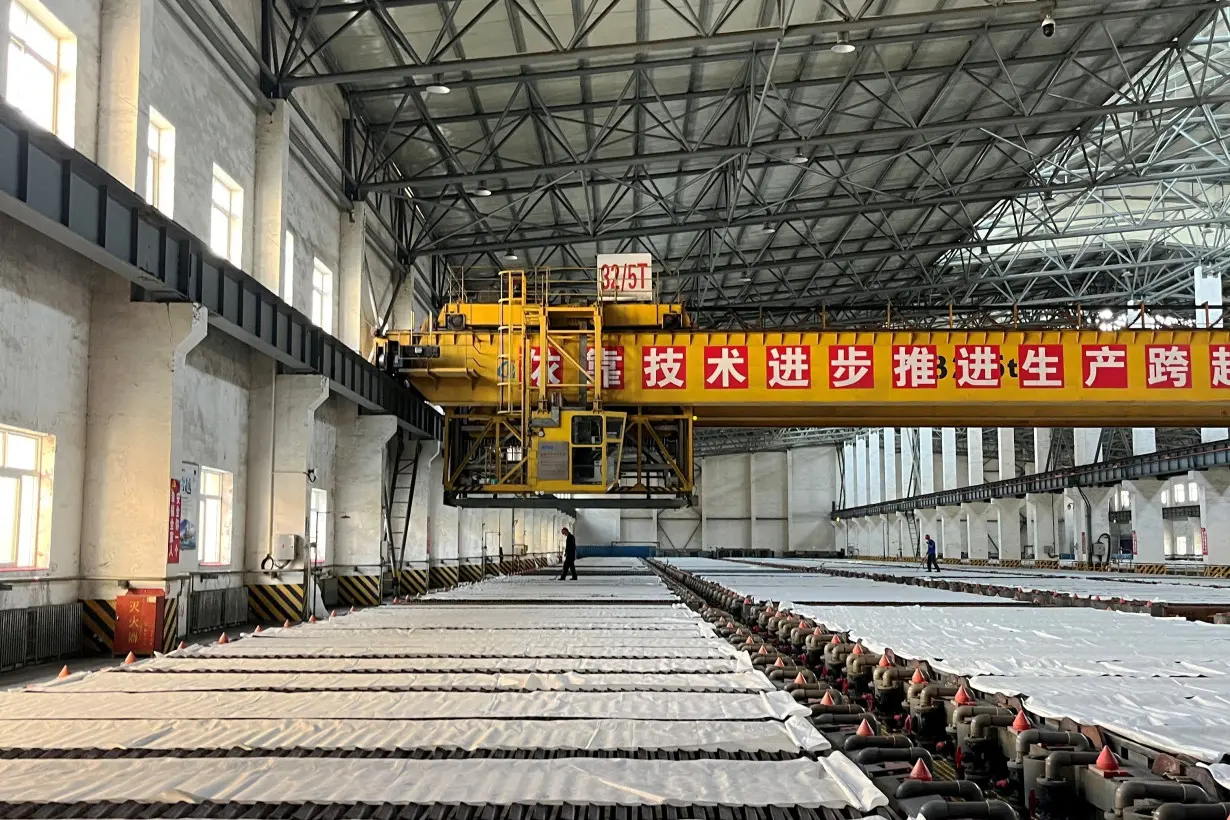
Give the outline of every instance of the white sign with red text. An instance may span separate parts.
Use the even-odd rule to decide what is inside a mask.
[[[600,298],[604,300],[633,301],[653,301],[652,255],[647,253],[632,253],[630,254],[598,254],[597,259],[597,272]]]

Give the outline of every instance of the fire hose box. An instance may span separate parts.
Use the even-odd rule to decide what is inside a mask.
[[[160,589],[132,589],[116,598],[116,620],[113,650],[116,655],[126,655],[130,651],[136,655],[152,655],[156,650],[160,650],[165,610],[165,591]]]

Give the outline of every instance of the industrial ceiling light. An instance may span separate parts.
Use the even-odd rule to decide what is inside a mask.
[[[775,225],[768,223],[761,226],[761,232],[768,234],[775,233],[777,229]]]
[[[1103,308],[1099,313],[1099,318],[1103,321],[1108,321],[1114,318],[1114,311],[1109,308]]]
[[[492,191],[484,186],[479,186],[473,192],[475,196],[480,197],[488,197],[492,195]]]
[[[446,95],[450,93],[451,89],[449,86],[441,84],[431,84],[425,87],[426,94],[439,95]]]
[[[518,257],[513,251],[509,250],[502,257],[503,261],[508,262],[514,262],[518,261]]]
[[[830,48],[833,53],[844,55],[853,53],[856,50],[854,45],[849,42],[849,37],[847,32],[839,32],[838,39]]]
[[[789,160],[790,164],[803,165],[807,164],[809,160],[807,156],[801,152],[796,152]]]

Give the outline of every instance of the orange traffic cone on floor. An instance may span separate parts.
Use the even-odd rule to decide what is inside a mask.
[[[179,650],[183,650],[187,648],[187,646],[186,642],[181,640],[178,645],[177,649]]]
[[[283,628],[289,628],[291,627],[291,623],[289,619],[286,619],[283,624]]]
[[[832,706],[835,702],[832,697],[831,691],[826,691],[824,697],[820,700],[821,705],[826,706]]]
[[[330,613],[330,617],[333,618],[337,617],[337,611],[333,609]]]
[[[253,634],[259,634],[263,632],[263,631],[262,627],[258,624],[253,630]]]
[[[961,706],[971,705],[975,702],[963,684],[958,690],[954,698],[954,703]]]
[[[393,598],[391,603],[396,604],[400,603],[399,598],[396,596]]]
[[[830,643],[833,645],[840,645],[841,641],[839,636],[835,634],[832,639]]]
[[[218,641],[219,644],[225,644],[229,643],[229,639],[226,633],[224,631],[219,638]]]
[[[777,668],[784,668],[785,665],[783,659],[779,656],[773,665]]]
[[[806,680],[801,670],[796,676],[793,683],[800,685],[806,685]]]
[[[864,650],[861,644],[856,643],[851,651],[851,654],[858,655],[864,654]]]
[[[64,665],[60,671],[57,676],[57,679],[62,679],[70,676],[70,671],[67,665]]]
[[[926,678],[922,673],[920,668],[916,668],[913,676],[911,677],[910,682],[914,684],[920,684],[926,682]]]
[[[867,720],[863,719],[856,730],[856,735],[865,737],[874,735],[874,731]]]
[[[1025,731],[1033,726],[1025,714],[1023,710],[1019,710],[1010,727],[1014,730],[1020,732]]]
[[[923,759],[919,758],[916,762],[906,778],[928,782],[933,780],[932,774]]]
[[[816,626],[814,630],[813,631],[813,635],[818,636],[822,636],[823,632],[820,626]]]
[[[352,614],[355,613],[356,609],[354,606],[351,606],[349,610],[348,614]]]
[[[888,660],[887,653],[881,656],[878,666],[882,668],[891,666],[893,664]]]
[[[125,664],[131,664],[135,663],[137,659],[134,652],[130,651],[125,658],[123,662]]]
[[[308,620],[308,624],[313,624],[317,623],[317,618],[313,615],[311,615]]]
[[[1119,771],[1119,767],[1118,760],[1108,747],[1104,745],[1094,765],[1097,770],[1105,772],[1115,772]]]
[[[768,650],[766,645],[761,645],[760,650],[759,648],[758,654],[765,655],[769,654]]]

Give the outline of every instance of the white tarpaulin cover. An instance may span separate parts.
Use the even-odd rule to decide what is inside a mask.
[[[33,686],[35,691],[80,692],[165,692],[270,690],[323,691],[359,690],[542,691],[692,691],[771,692],[776,688],[763,674],[751,671],[726,674],[569,673],[565,674],[523,673],[484,674],[480,673],[259,673],[195,672],[131,674],[103,670],[80,678]]]
[[[683,673],[722,674],[752,670],[752,665],[746,653],[724,658],[471,658],[269,658],[193,656],[191,649],[129,667],[122,667],[113,671],[132,673],[159,672],[333,672],[438,673],[464,671],[499,673]]]
[[[504,750],[663,750],[751,752],[820,752],[831,748],[825,738],[804,718],[796,716],[783,721],[672,721],[605,719],[567,720],[346,720],[326,719],[164,720],[160,719],[11,721],[0,724],[0,748],[31,749],[355,749],[406,750],[423,749]]]
[[[101,716],[118,719],[147,718],[153,714],[170,719],[213,718],[336,718],[340,719],[593,718],[671,720],[754,720],[770,718],[781,720],[794,715],[806,715],[810,712],[784,691],[750,694],[652,692],[587,693],[583,692],[405,692],[247,692],[72,693],[53,691],[0,692],[0,733],[8,720],[89,719]]]
[[[749,805],[873,809],[888,804],[884,796],[840,752],[826,758],[767,762],[718,760],[677,761],[581,758],[537,760],[472,759],[454,760],[263,758],[252,759],[6,760],[0,784],[0,801],[14,801],[268,802],[371,803],[466,803],[470,804],[567,803],[631,805]]]
[[[583,607],[571,605],[543,606],[502,606],[494,609],[489,605],[433,607],[410,603],[362,610],[343,617],[322,622],[322,628],[400,628],[495,629],[609,629],[616,623],[621,629],[657,631],[688,629],[704,623],[692,610],[676,606],[652,605],[629,607],[605,606]]]

